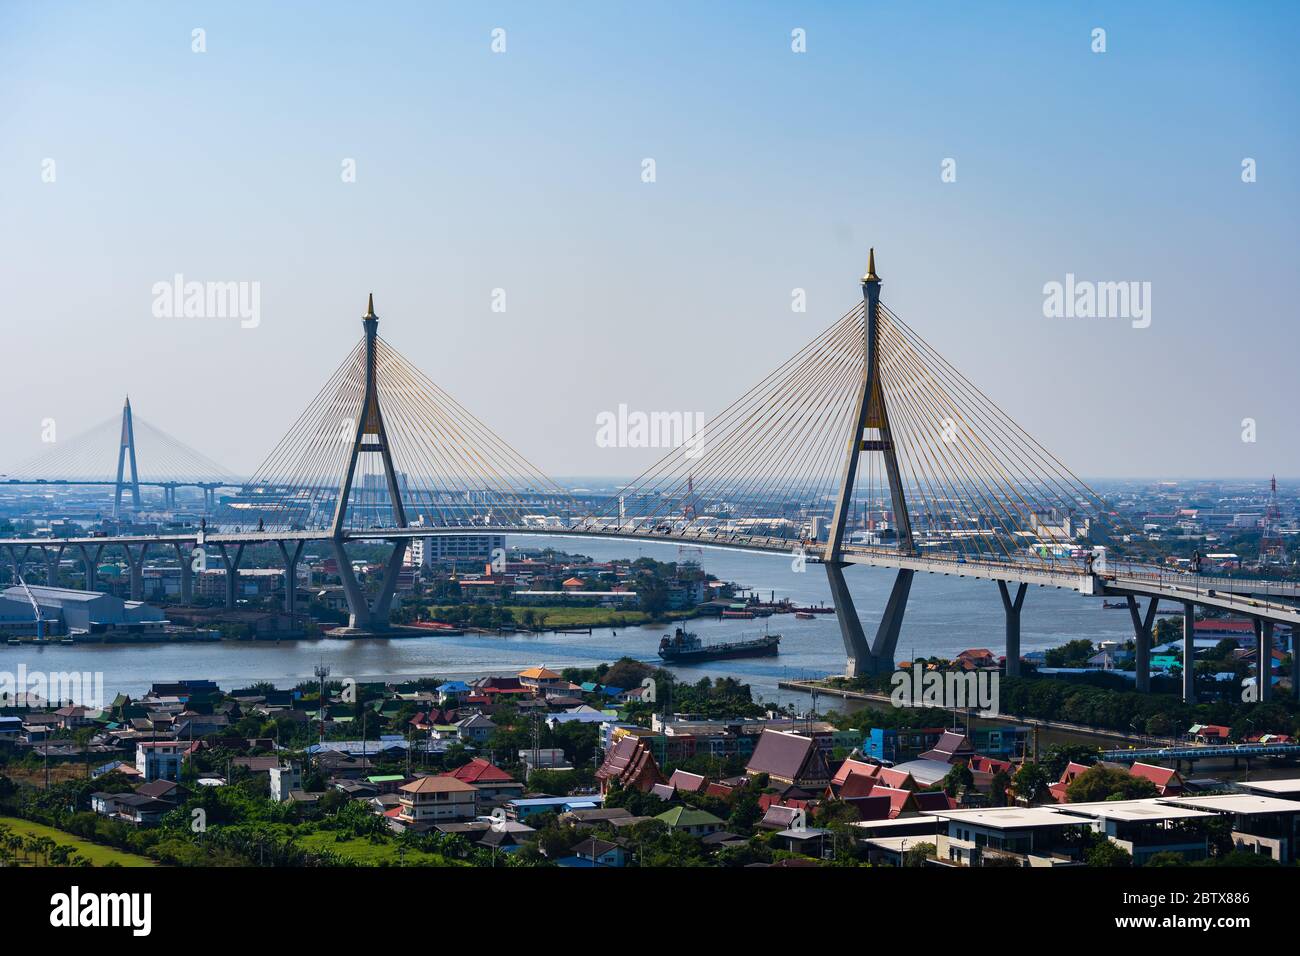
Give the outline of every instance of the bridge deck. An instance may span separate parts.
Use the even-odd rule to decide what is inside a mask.
[[[846,548],[841,556],[844,563],[1074,590],[1086,596],[1145,596],[1200,605],[1300,626],[1300,607],[1275,598],[1300,599],[1300,583],[1173,573],[1127,566],[1092,574],[1070,563],[985,561],[938,554],[914,555],[884,549]],[[789,557],[799,555],[810,564],[822,562],[821,552],[803,552],[803,543],[778,537],[671,532],[613,527],[503,526],[462,526],[355,529],[344,532],[343,541],[388,540],[461,535],[498,535],[600,539],[635,542],[688,543],[712,549],[744,551]],[[193,531],[149,535],[53,538],[0,538],[0,549],[17,549],[77,546],[195,545],[200,539],[209,544],[269,544],[278,541],[325,541],[332,536],[325,530]]]

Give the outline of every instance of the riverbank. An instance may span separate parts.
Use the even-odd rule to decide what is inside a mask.
[[[1021,725],[1049,731],[1085,742],[1101,741],[1126,745],[1157,746],[1175,746],[1178,742],[1175,738],[1146,735],[1133,735],[1109,729],[1056,720],[1034,718],[1002,713],[991,715],[979,712],[978,720],[1011,725]],[[862,692],[828,686],[817,680],[788,680],[777,682],[780,689],[799,691],[809,695],[830,696],[861,703],[879,709],[891,708],[895,706],[888,694],[877,692]]]

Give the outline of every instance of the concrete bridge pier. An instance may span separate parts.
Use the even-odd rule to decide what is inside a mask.
[[[94,592],[96,583],[96,570],[105,546],[101,544],[94,547],[92,557],[90,548],[84,544],[79,544],[78,546],[82,559],[85,576],[85,590]]]
[[[406,552],[407,542],[404,538],[393,542],[393,549],[387,560],[379,592],[372,606],[367,599],[357,579],[342,543],[336,539],[333,543],[338,566],[349,608],[349,628],[370,632],[387,630],[389,626],[389,615],[398,577]]]
[[[1196,700],[1194,673],[1195,667],[1195,645],[1194,641],[1195,623],[1195,603],[1188,601],[1183,601],[1183,699],[1185,703],[1194,704]]]
[[[226,544],[220,542],[218,546],[225,572],[224,590],[225,594],[224,606],[229,609],[234,608],[236,604],[239,565],[242,559],[245,545],[241,543],[235,546],[234,556],[232,559]]]
[[[143,567],[150,543],[146,542],[139,546],[138,556],[132,553],[132,547],[124,543],[123,547],[129,567],[129,587],[130,599],[136,601],[143,601]]]
[[[895,668],[895,654],[908,598],[915,571],[910,569],[899,569],[888,600],[871,649],[874,673],[891,673]]]
[[[1159,597],[1150,597],[1144,616],[1139,613],[1136,597],[1132,595],[1126,595],[1126,600],[1134,628],[1135,638],[1135,660],[1136,690],[1141,693],[1150,692],[1150,651],[1153,627],[1159,604]]]
[[[295,541],[291,550],[284,541],[279,539],[276,543],[283,559],[285,571],[285,581],[284,610],[291,615],[296,612],[296,569],[302,554],[305,542],[301,540]]]
[[[368,630],[371,624],[370,606],[358,582],[342,541],[335,538],[332,543],[339,574],[349,608],[349,628],[360,630]]]
[[[1006,643],[1004,672],[1007,677],[1019,677],[1021,673],[1020,635],[1021,612],[1028,584],[1023,582],[1018,585],[1015,598],[1011,598],[1007,581],[999,580],[997,582],[1006,617],[1005,626]]]
[[[844,563],[829,561],[825,562],[831,594],[847,655],[845,675],[849,677],[889,673],[895,669],[895,654],[914,571],[907,569],[899,569],[873,642],[868,642],[843,574]]]
[[[58,570],[66,545],[61,544],[52,549],[44,546],[40,548],[46,567],[46,586],[58,587]]]
[[[854,677],[872,672],[870,648],[855,608],[843,574],[843,564],[829,561],[825,564],[831,595],[847,656],[845,673],[847,677]]]
[[[1294,625],[1291,629],[1290,643],[1292,692],[1295,700],[1300,702],[1300,654],[1297,646],[1300,641],[1300,627]]]
[[[174,546],[179,564],[180,584],[180,602],[187,605],[192,603],[193,593],[193,581],[192,550],[180,542],[175,542]]]
[[[31,550],[30,546],[24,547],[20,556],[16,546],[11,545],[6,547],[13,567],[13,584],[17,585],[20,579],[23,575],[23,569]]]
[[[1266,702],[1272,700],[1272,657],[1274,630],[1274,622],[1270,620],[1254,618],[1257,660],[1256,674],[1258,697],[1259,702]]]
[[[393,542],[393,549],[386,564],[380,590],[371,613],[372,627],[377,622],[380,629],[388,628],[392,601],[394,596],[398,577],[405,558],[408,543],[407,539],[398,539]]]

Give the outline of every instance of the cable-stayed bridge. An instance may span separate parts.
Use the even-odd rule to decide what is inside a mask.
[[[826,569],[851,674],[890,672],[914,575],[922,571],[996,581],[1006,614],[1006,671],[1020,673],[1020,615],[1029,585],[1067,588],[1085,595],[1125,596],[1135,629],[1138,689],[1150,689],[1150,639],[1159,601],[1174,602],[1183,611],[1185,655],[1190,655],[1197,605],[1231,611],[1255,620],[1261,660],[1269,661],[1276,622],[1300,628],[1300,584],[1277,581],[1178,574],[1128,558],[1127,531],[1105,501],[1027,433],[885,304],[871,253],[860,302],[643,474],[603,501],[577,497],[532,465],[379,336],[372,296],[363,320],[363,335],[258,469],[198,532],[42,543],[27,539],[0,540],[16,565],[20,549],[79,548],[93,587],[93,562],[109,545],[126,551],[135,595],[149,548],[174,548],[181,559],[183,599],[191,592],[190,550],[216,548],[225,567],[227,604],[233,605],[236,579],[245,547],[276,544],[291,583],[306,541],[328,542],[336,558],[356,632],[385,629],[398,575],[410,539],[442,535],[536,535],[662,542],[780,554]],[[843,571],[854,564],[894,569],[896,578],[878,627],[869,640],[854,605]],[[366,595],[347,558],[346,544],[367,539],[393,544],[377,595]],[[1185,666],[1183,695],[1194,699],[1193,667]],[[287,587],[286,606],[292,611],[295,589]]]
[[[142,506],[141,487],[162,488],[164,508],[175,508],[177,488],[202,489],[206,511],[215,508],[215,490],[224,487],[240,487],[241,481],[217,463],[134,414],[127,396],[120,416],[115,416],[70,439],[57,444],[0,476],[0,485],[114,486],[114,516],[120,515],[124,496],[128,507],[138,511]]]

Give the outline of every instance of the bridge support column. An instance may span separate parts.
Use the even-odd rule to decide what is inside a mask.
[[[871,660],[871,650],[859,619],[843,574],[844,565],[836,562],[826,562],[825,564],[831,595],[847,657],[845,675],[850,678],[874,672]]]
[[[1255,619],[1257,663],[1256,673],[1258,696],[1260,703],[1272,700],[1272,656],[1274,629],[1274,622],[1270,620]]]
[[[1151,597],[1144,616],[1139,613],[1136,596],[1127,594],[1126,600],[1135,632],[1135,658],[1136,690],[1141,693],[1150,692],[1150,652],[1153,626],[1159,603],[1159,597]]]
[[[229,609],[236,606],[239,565],[242,559],[245,545],[241,543],[236,545],[233,560],[225,543],[219,543],[218,546],[225,572],[224,591],[225,595],[224,606]]]
[[[1292,625],[1290,641],[1292,694],[1295,700],[1300,702],[1300,653],[1297,653],[1300,642],[1300,626]]]
[[[129,587],[130,599],[136,601],[143,601],[143,566],[149,546],[147,542],[140,545],[138,554],[138,558],[133,554],[130,545],[124,544],[123,549],[126,555],[129,568]]]
[[[1184,601],[1183,607],[1183,699],[1185,703],[1196,704],[1195,677],[1195,644],[1194,640],[1195,624],[1195,603]]]
[[[51,556],[51,549],[44,547],[40,549],[46,565],[46,586],[58,587],[58,573],[61,560],[66,545],[60,544],[53,551]]]
[[[296,612],[296,569],[305,544],[304,540],[295,541],[291,550],[284,540],[276,541],[284,562],[285,572],[285,579],[284,610],[291,615]]]
[[[895,669],[895,653],[911,585],[915,572],[909,569],[899,569],[871,648],[871,657],[873,673],[889,673]]]
[[[371,614],[372,626],[377,626],[381,629],[388,627],[392,601],[395,591],[398,578],[405,556],[408,543],[406,539],[399,539],[393,542],[393,549],[387,561],[380,591]]]
[[[95,546],[92,558],[90,549],[84,544],[79,544],[78,547],[81,554],[85,576],[85,590],[94,592],[96,583],[96,569],[102,555],[104,544]]]
[[[1006,617],[1005,622],[1006,647],[1005,656],[1005,676],[1018,678],[1021,674],[1020,637],[1021,611],[1027,589],[1027,583],[1019,583],[1014,600],[1010,596],[1006,580],[997,582]]]
[[[179,565],[180,595],[181,603],[187,605],[192,603],[193,593],[193,578],[192,551],[177,541],[174,545]]]
[[[364,630],[370,627],[371,621],[369,604],[358,582],[342,541],[334,539],[332,544],[340,577],[349,608],[349,628]]]
[[[21,558],[16,546],[6,546],[14,569],[12,585],[18,585],[20,579],[23,575],[23,569],[30,554],[31,549],[30,545],[23,548]]]

